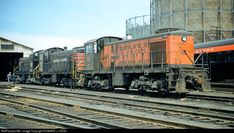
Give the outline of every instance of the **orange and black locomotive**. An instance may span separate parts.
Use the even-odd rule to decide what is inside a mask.
[[[128,89],[136,89],[139,91],[145,91],[149,90],[163,92],[175,91],[178,93],[185,93],[189,91],[189,89],[200,90],[208,90],[210,87],[207,70],[200,68],[196,68],[194,65],[194,39],[191,33],[180,31],[173,32],[150,36],[143,38],[127,40],[120,40],[119,38],[109,37],[105,37],[89,41],[85,45],[85,79],[84,86],[89,88],[100,89],[113,89],[117,87]],[[120,41],[111,41],[118,39]]]
[[[84,46],[77,50],[67,51],[62,50],[48,54],[48,52],[39,52],[37,56],[39,57],[39,62],[37,61],[38,65],[34,63],[34,65],[38,67],[31,70],[38,70],[37,74],[30,73],[33,77],[38,79],[37,81],[45,83],[45,81],[50,81],[46,83],[66,84],[64,81],[73,81],[77,86],[81,86],[85,88],[90,88],[98,90],[101,89],[107,89],[112,90],[116,88],[124,88],[127,90],[137,90],[140,92],[149,91],[168,92],[175,91],[178,93],[186,93],[192,90],[199,90],[204,91],[210,88],[209,78],[207,69],[201,68],[194,67],[194,39],[191,33],[183,31],[176,31],[174,32],[164,33],[136,39],[124,40],[122,38],[110,36],[103,37],[91,40],[85,43]]]

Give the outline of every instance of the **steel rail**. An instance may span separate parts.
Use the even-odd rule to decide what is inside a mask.
[[[140,104],[138,105],[142,107],[146,107],[148,106],[143,105],[146,103],[153,104],[159,105],[158,104],[162,105],[175,106],[177,107],[178,106],[186,108],[199,109],[205,109],[214,111],[230,113],[234,113],[234,110],[228,110],[221,108],[204,107],[200,106],[190,105],[185,105],[167,102],[159,101],[152,101],[141,99],[135,99],[119,97],[110,96],[102,95],[92,94],[88,94],[76,92],[71,92],[56,90],[56,92],[61,92],[61,93],[55,93],[55,90],[39,89],[37,90],[44,90],[42,91],[33,90],[29,88],[28,88],[31,93],[32,92],[38,92],[50,94],[63,96],[67,97],[67,96],[75,98],[81,98],[89,100],[97,100],[103,102],[112,102],[110,101],[105,100],[102,98],[110,99],[108,100],[113,99],[111,100],[115,101],[111,103],[120,103],[123,104],[130,105],[129,102],[130,101],[136,102],[143,103],[141,106]],[[189,98],[197,98],[194,96],[201,96],[202,98],[202,95],[198,95],[192,94],[194,95],[189,95]],[[115,100],[126,100],[127,102],[128,103],[121,102]],[[89,96],[90,98],[79,97],[82,96]],[[154,106],[150,107],[147,108],[149,108],[153,109],[154,108],[158,108]],[[70,94],[74,94],[73,95],[69,95],[61,94],[62,93]],[[23,91],[24,91],[27,89],[26,87]],[[204,97],[206,97],[205,95]],[[230,102],[229,100],[228,102]],[[46,91],[48,92],[45,92]],[[79,95],[81,96],[78,96]],[[100,99],[97,99],[98,98]]]
[[[35,90],[35,87],[34,90],[28,90],[30,91],[39,92],[41,92],[37,90],[42,90],[44,91],[40,93],[50,94],[49,95],[53,94],[54,95],[58,95],[71,98],[71,97],[75,98],[91,100],[96,101],[113,103],[114,104],[119,104],[127,106],[133,106],[142,108],[147,109],[161,110],[180,113],[185,113],[193,115],[197,115],[205,117],[212,117],[218,119],[222,119],[229,120],[233,121],[234,118],[231,116],[205,113],[201,113],[194,111],[190,111],[178,109],[169,108],[153,106],[145,106],[145,104],[146,103],[148,102],[152,103],[154,101],[146,101],[148,100],[139,101],[139,99],[137,99],[138,102],[143,103],[144,103],[144,104],[136,104],[130,103],[129,104],[129,100],[131,100],[135,101],[136,99],[132,99],[108,96],[99,95],[95,94],[81,94],[76,92],[70,92],[64,91],[54,90],[41,89]],[[233,113],[234,111],[232,110],[218,109],[218,110],[213,109],[213,110],[217,111],[223,111],[229,113]],[[60,94],[60,92],[62,92],[68,94],[73,94],[73,95],[74,96],[70,95]],[[185,105],[190,108],[195,108],[195,107],[190,105]],[[203,107],[196,107],[197,110],[198,109],[206,109]],[[85,97],[81,97],[81,95],[86,96],[90,96],[89,98]],[[172,105],[176,106],[180,106],[182,105],[174,104]],[[207,110],[211,110],[212,110],[212,108],[208,108]],[[128,102],[123,102],[123,100],[124,100],[128,101]],[[154,103],[155,104],[159,104],[158,102]],[[111,98],[114,101],[110,101]],[[169,103],[169,107],[171,104],[172,103]],[[26,89],[24,88],[23,90],[25,91]],[[165,104],[165,102],[164,102],[161,104]],[[103,99],[103,98],[107,98],[108,99]],[[79,96],[77,95],[78,93],[79,95]],[[119,101],[116,100],[121,100]],[[30,89],[30,87],[28,88]],[[167,102],[166,104],[168,104]],[[184,106],[183,104],[182,106]]]
[[[161,118],[152,118],[148,116],[140,116],[135,114],[127,113],[123,114],[125,113],[110,111],[105,109],[89,107],[83,105],[79,107],[81,108],[91,110],[99,112],[104,112],[109,114],[109,113],[126,117],[130,117],[131,118],[144,120],[149,121],[162,123],[168,125],[179,127],[186,128],[215,128],[213,127],[209,127],[208,125],[198,124],[195,125],[187,122],[183,122],[173,121]],[[1,91],[1,94],[9,95],[14,96],[27,98],[32,99],[40,100],[49,102],[60,103],[60,104],[63,102],[60,102],[57,100],[49,101],[44,98],[36,98],[30,95],[31,96],[25,96],[16,94],[2,93]],[[75,106],[72,104],[70,104],[70,106]],[[68,104],[70,103],[65,103]]]
[[[43,111],[47,111],[52,113],[61,115],[67,117],[80,120],[86,122],[94,124],[101,127],[102,128],[118,128],[116,129],[121,128],[126,129],[128,128],[123,126],[117,125],[115,125],[110,123],[102,122],[95,120],[87,118],[80,116],[73,115],[68,113],[58,111],[54,109],[51,109],[46,107],[30,104],[17,101],[4,98],[0,98],[0,100],[1,100],[13,103],[27,106],[33,108],[38,109]],[[78,128],[77,127],[79,128],[80,127],[78,126],[74,128]],[[82,128],[85,129],[87,128]]]
[[[80,116],[75,115],[68,113],[62,112],[58,110],[45,107],[31,104],[21,102],[13,100],[11,100],[4,98],[0,98],[0,100],[2,100],[18,104],[22,105],[26,105],[26,106],[38,109],[45,111],[47,111],[57,114],[72,118],[82,120],[86,122],[88,122],[103,126],[103,128],[120,129],[131,129],[131,128],[127,126],[123,126],[115,124],[113,124],[110,122],[104,122],[88,118],[87,118]],[[99,113],[102,111],[98,111]],[[95,112],[97,112],[96,109]],[[138,121],[140,120],[135,120]],[[49,102],[48,100],[47,102]]]
[[[69,123],[59,122],[60,121],[49,120],[44,118],[27,115],[24,115],[19,113],[9,112],[4,111],[0,111],[0,114],[5,115],[9,115],[15,117],[24,119],[38,122],[42,122],[44,123],[57,125],[62,126],[69,128],[73,128],[84,129],[92,129],[94,128],[90,128],[83,126],[77,125]]]

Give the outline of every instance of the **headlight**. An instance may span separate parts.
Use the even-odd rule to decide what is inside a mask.
[[[181,39],[184,43],[185,42],[187,41],[187,36],[182,36]]]

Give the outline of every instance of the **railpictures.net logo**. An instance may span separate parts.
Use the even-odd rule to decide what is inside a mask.
[[[60,129],[1,129],[1,133],[66,133],[67,131],[68,130]]]

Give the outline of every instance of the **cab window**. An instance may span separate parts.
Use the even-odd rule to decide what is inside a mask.
[[[93,53],[93,43],[90,43],[86,45],[85,48],[85,53],[88,54]]]

